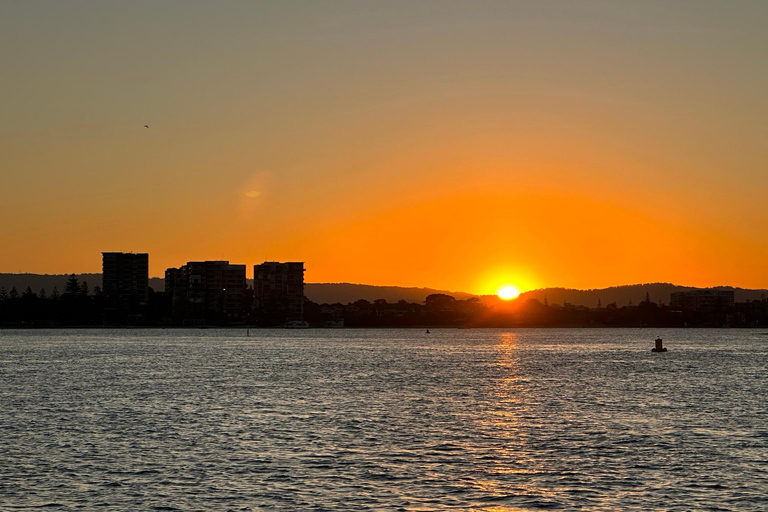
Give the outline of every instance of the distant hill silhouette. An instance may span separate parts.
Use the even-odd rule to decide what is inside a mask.
[[[424,301],[427,296],[434,293],[445,293],[453,296],[457,299],[463,300],[475,296],[471,294],[460,292],[451,292],[426,288],[387,286],[379,286],[343,283],[306,283],[305,288],[305,295],[311,300],[318,303],[333,303],[340,302],[345,304],[361,299],[372,301],[378,299],[385,299],[389,302],[396,302],[402,299],[407,301],[420,303]],[[61,294],[71,274],[0,274],[0,287],[5,287],[8,292],[14,285],[20,294],[29,285],[37,294],[41,288],[45,288],[48,295],[56,286]],[[77,279],[81,282],[86,281],[91,291],[97,286],[102,286],[102,275],[97,272],[87,274],[76,274]],[[154,277],[149,279],[149,286],[159,293],[165,290],[164,278]],[[249,286],[253,286],[253,279],[247,279]]]
[[[305,288],[305,296],[316,303],[340,303],[344,304],[361,299],[372,301],[379,299],[385,299],[389,302],[396,302],[400,300],[419,303],[423,302],[429,294],[442,293],[450,295],[459,300],[463,300],[476,296],[462,292],[453,292],[428,288],[385,286],[379,286],[345,283],[306,283]]]
[[[28,273],[18,274],[0,273],[0,287],[5,287],[6,291],[15,286],[19,294],[29,286],[35,293],[39,292],[41,288],[44,288],[49,295],[55,286],[61,294],[64,290],[65,285],[71,274],[32,274]],[[80,283],[84,281],[88,283],[91,293],[96,286],[102,287],[102,273],[88,273],[86,274],[74,274]],[[149,279],[149,286],[156,291],[165,291],[164,278],[155,277]]]
[[[658,303],[669,304],[671,293],[694,290],[703,288],[681,286],[668,283],[647,283],[612,287],[600,289],[592,289],[584,290],[561,288],[548,288],[529,291],[520,295],[521,300],[536,299],[543,303],[545,296],[549,304],[562,304],[566,302],[576,305],[582,305],[595,308],[599,299],[603,307],[612,302],[616,302],[618,307],[627,306],[630,300],[636,305],[640,302],[645,300],[647,292],[652,302]],[[724,290],[734,290],[736,302],[744,302],[748,300],[759,300],[764,295],[768,296],[768,289],[747,289],[724,286],[718,286],[711,289]]]
[[[543,303],[545,296],[549,304],[562,304],[566,302],[595,308],[599,299],[603,307],[612,302],[616,302],[619,307],[627,305],[631,299],[633,305],[645,300],[647,292],[652,302],[668,304],[672,292],[695,290],[700,288],[681,286],[668,283],[648,283],[584,290],[561,288],[549,288],[533,290],[521,294],[519,300],[536,299]],[[435,293],[444,293],[461,300],[476,296],[468,293],[413,287],[379,286],[345,283],[306,283],[305,288],[305,295],[315,303],[349,303],[361,299],[372,301],[385,298],[388,302],[404,301],[422,303],[428,295]],[[19,293],[23,292],[29,285],[36,294],[44,287],[49,295],[55,286],[62,293],[70,274],[18,274],[0,273],[0,286],[9,291],[15,286]],[[735,291],[735,301],[759,300],[763,295],[768,296],[768,289],[748,289],[720,286],[714,289]],[[91,291],[102,284],[102,277],[100,273],[75,274],[80,282],[86,281]],[[157,292],[165,291],[164,279],[159,277],[149,278],[149,285]],[[484,296],[489,300],[493,300],[496,296]],[[252,286],[252,280],[248,279],[248,284]]]

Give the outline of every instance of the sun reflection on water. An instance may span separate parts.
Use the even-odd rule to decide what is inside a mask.
[[[521,415],[526,415],[529,379],[521,374],[520,363],[521,359],[520,338],[518,332],[499,332],[495,348],[496,354],[497,378],[490,388],[488,406],[484,413],[477,417],[478,430],[490,441],[485,447],[492,462],[485,468],[484,475],[473,482],[473,487],[485,493],[492,500],[513,496],[542,496],[547,494],[532,484],[527,476],[541,471],[534,460],[525,455],[527,451],[525,447],[530,433],[525,430]],[[479,506],[470,510],[505,512],[514,512],[522,509],[503,506],[484,507]]]

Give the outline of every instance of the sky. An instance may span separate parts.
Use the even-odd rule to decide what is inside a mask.
[[[305,261],[307,282],[340,282],[427,287],[490,294],[509,283],[523,290],[552,286],[587,288],[660,281],[692,286],[768,287],[768,143],[768,71],[764,54],[768,44],[768,2],[696,0],[366,1],[28,1],[0,0],[0,271],[45,273],[100,272],[102,251],[149,252],[151,276],[190,261],[219,258],[251,266],[266,260]]]

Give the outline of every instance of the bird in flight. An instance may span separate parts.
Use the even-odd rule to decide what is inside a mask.
[[[148,125],[144,125],[145,128],[149,128],[149,126]]]

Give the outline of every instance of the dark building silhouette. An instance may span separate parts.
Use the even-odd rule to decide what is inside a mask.
[[[140,322],[147,304],[148,296],[148,253],[140,253],[103,252],[102,277],[102,290],[104,298],[104,320],[111,323],[129,323]]]
[[[304,316],[304,262],[265,262],[254,266],[254,302],[256,313],[263,318],[268,318],[273,321],[302,321]]]
[[[724,290],[693,290],[690,291],[671,293],[670,298],[670,308],[676,310],[698,312],[705,312],[709,313],[733,309],[735,305],[735,295],[734,291]]]
[[[214,323],[236,323],[244,321],[246,316],[246,304],[245,300],[246,286],[245,265],[231,264],[227,261],[202,261],[188,263],[179,268],[170,268],[166,270],[165,277],[166,294],[170,297],[172,316],[178,322],[191,324]]]

